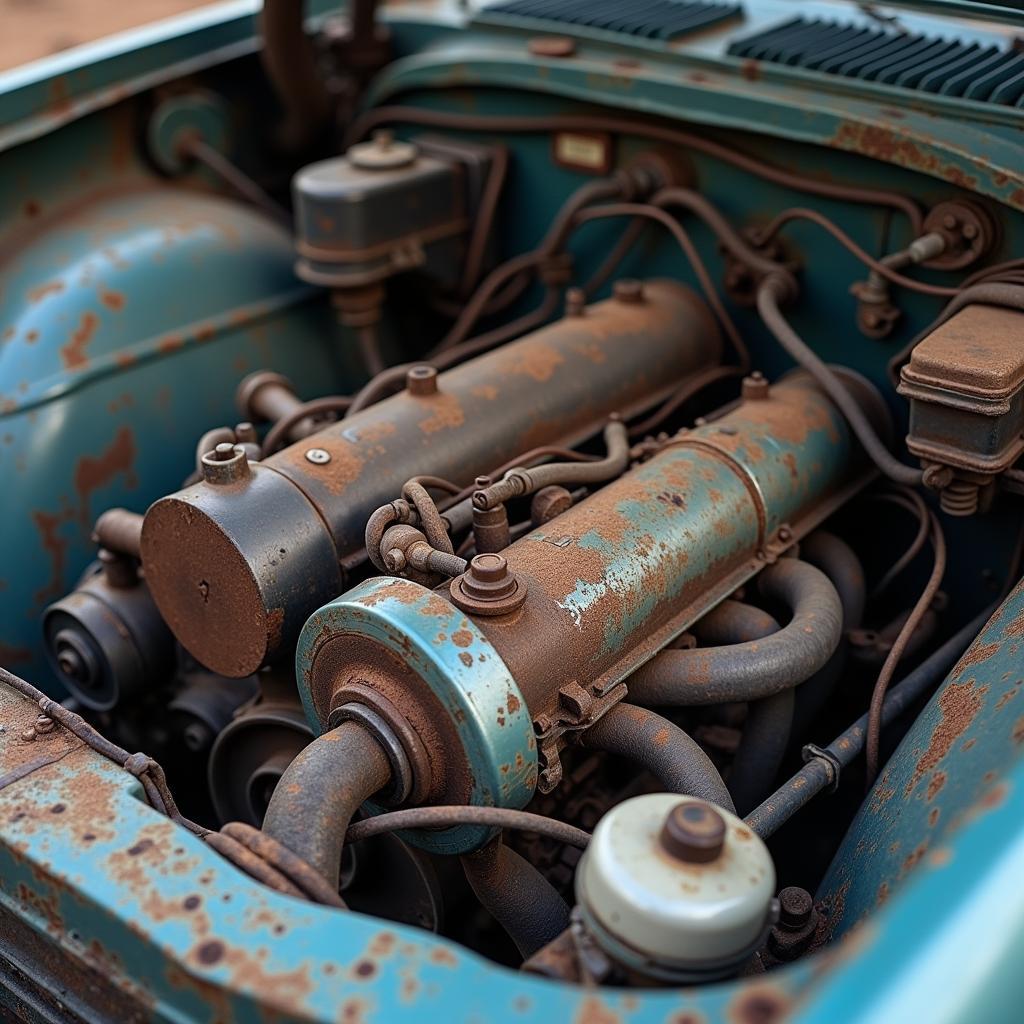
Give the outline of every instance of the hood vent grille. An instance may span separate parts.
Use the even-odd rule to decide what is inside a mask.
[[[727,51],[733,56],[875,82],[940,95],[957,97],[1006,106],[1024,108],[1024,52],[973,43],[968,44],[887,29],[855,27],[820,20],[798,17],[780,26],[732,44]]]
[[[525,19],[546,21],[595,29],[652,40],[667,41],[707,28],[739,15],[742,9],[739,4],[708,2],[686,2],[682,0],[513,0],[488,7],[480,13],[486,17],[498,15],[505,19]]]

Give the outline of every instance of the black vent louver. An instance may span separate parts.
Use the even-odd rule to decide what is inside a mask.
[[[732,56],[877,82],[924,92],[1024,108],[1024,52],[976,43],[963,43],[888,29],[855,27],[820,20],[798,17],[780,26],[731,44],[727,52]]]
[[[487,7],[482,13],[486,16],[499,15],[504,18],[537,20],[569,24],[647,39],[665,41],[715,25],[738,15],[742,11],[739,4],[707,2],[687,2],[683,0],[515,0]]]

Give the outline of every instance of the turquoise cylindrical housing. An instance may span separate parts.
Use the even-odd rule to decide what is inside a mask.
[[[469,802],[523,807],[532,795],[540,767],[548,763],[566,722],[602,705],[612,688],[760,569],[811,530],[872,476],[841,413],[807,376],[795,373],[770,389],[750,388],[750,396],[710,423],[676,436],[650,459],[502,552],[527,598],[518,608],[496,615],[462,612],[451,599],[459,580],[433,591],[403,580],[371,579],[314,614],[303,630],[298,649],[298,680],[311,722],[321,730],[344,701],[370,702],[404,735],[416,734],[432,779],[419,789],[421,802]],[[872,414],[881,408],[876,392],[865,381],[847,381]],[[480,829],[444,839],[450,852],[480,838]]]

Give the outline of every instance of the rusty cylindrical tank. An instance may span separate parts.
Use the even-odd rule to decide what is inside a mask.
[[[525,805],[538,785],[547,792],[560,778],[559,747],[624,695],[623,679],[828,515],[871,477],[841,413],[807,376],[797,373],[771,388],[750,389],[748,398],[714,422],[679,435],[654,457],[500,553],[476,556],[468,574],[435,591],[403,579],[371,578],[315,613],[302,631],[297,650],[297,675],[309,722],[321,732],[347,717],[346,705],[370,706],[387,720],[402,741],[416,777],[412,797],[426,803]],[[486,838],[486,829],[468,826],[409,838],[444,853],[465,850]],[[884,405],[870,384],[850,374],[847,381],[875,420],[885,421]]]
[[[709,310],[689,289],[669,281],[647,282],[641,295],[609,299],[437,376],[418,374],[407,390],[324,429],[260,463],[238,466],[230,451],[219,453],[205,480],[154,503],[146,515],[142,535],[142,560],[154,600],[178,640],[203,665],[230,678],[248,676],[279,653],[288,654],[308,615],[344,588],[344,559],[361,549],[367,517],[378,507],[397,496],[406,480],[417,474],[437,474],[462,485],[538,444],[575,444],[597,431],[612,412],[630,415],[670,394],[686,376],[720,360],[721,338]]]

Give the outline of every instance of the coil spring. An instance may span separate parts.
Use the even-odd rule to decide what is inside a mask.
[[[962,481],[955,481],[941,491],[940,496],[940,508],[947,514],[953,516],[970,516],[977,512],[979,505],[979,485]]]

